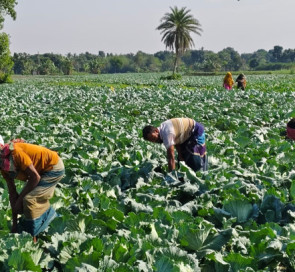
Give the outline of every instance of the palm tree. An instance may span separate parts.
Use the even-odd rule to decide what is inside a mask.
[[[166,46],[166,48],[173,50],[175,49],[175,58],[174,65],[173,74],[175,74],[180,56],[188,49],[195,45],[190,34],[192,32],[199,35],[202,30],[199,21],[189,14],[191,10],[186,10],[186,7],[179,9],[177,7],[171,8],[171,13],[167,13],[161,18],[161,23],[156,29],[161,31],[161,34],[163,34],[162,40]]]

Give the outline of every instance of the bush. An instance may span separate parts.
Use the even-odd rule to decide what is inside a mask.
[[[0,84],[5,83],[12,83],[13,81],[10,74],[7,74],[0,71]]]
[[[180,80],[182,78],[181,74],[176,74],[178,73],[167,76],[164,76],[159,79],[163,80]]]
[[[294,63],[268,63],[266,64],[262,64],[256,67],[255,70],[258,71],[264,70],[265,71],[284,70],[283,69],[289,70],[293,68],[294,67]]]

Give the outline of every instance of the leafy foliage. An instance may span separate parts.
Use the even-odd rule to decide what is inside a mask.
[[[55,77],[26,77],[16,78],[14,84],[0,87],[2,95],[0,110],[1,116],[0,132],[6,141],[12,138],[21,137],[32,143],[46,146],[57,151],[63,159],[66,167],[66,177],[57,187],[52,202],[59,215],[40,236],[37,244],[33,244],[31,236],[25,233],[9,234],[11,214],[5,181],[0,178],[0,271],[177,271],[275,271],[281,269],[294,272],[295,241],[294,172],[294,143],[286,139],[283,133],[289,119],[294,116],[294,76],[248,76],[249,87],[247,91],[236,90],[229,92],[219,87],[223,77],[185,77],[177,81],[162,80],[158,74],[114,75]],[[146,142],[141,137],[141,128],[147,124],[158,124],[166,119],[177,116],[187,116],[203,123],[206,129],[210,168],[207,173],[195,173],[184,164],[174,173],[168,173],[164,147]],[[17,183],[17,189],[21,188],[23,184]]]
[[[7,34],[5,33],[0,33],[0,84],[3,83],[12,82],[11,77],[12,72],[13,62],[10,55],[9,44],[9,38]]]
[[[15,20],[16,18],[15,5],[18,3],[14,0],[0,0],[0,29],[4,28],[3,27],[3,24],[5,15],[9,15]]]

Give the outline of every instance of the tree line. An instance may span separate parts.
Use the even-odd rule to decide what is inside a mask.
[[[69,53],[65,55],[50,53],[40,54],[14,53],[11,59],[14,64],[13,67],[14,74],[29,75],[49,75],[62,74],[67,75],[79,73],[89,73],[93,74],[108,73],[164,72],[173,70],[175,58],[173,52],[169,51],[160,51],[154,54],[149,54],[139,51],[135,54],[130,53],[126,54],[115,55],[111,53],[106,53],[98,50],[98,54],[93,54],[88,52],[79,54],[73,54]],[[268,51],[260,49],[252,53],[248,53],[240,54],[231,47],[226,48],[216,53],[212,51],[202,49],[198,50],[188,50],[184,52],[179,61],[178,67],[178,71],[183,73],[206,72],[235,71],[248,71],[292,69],[295,65],[295,49],[284,49],[280,46],[274,46],[274,48]]]
[[[173,70],[173,76],[176,71],[184,73],[206,72],[266,70],[295,69],[295,49],[284,49],[278,45],[268,51],[261,49],[253,53],[240,54],[231,47],[226,48],[216,53],[202,48],[199,50],[190,50],[194,43],[189,33],[195,33],[200,35],[202,30],[199,21],[191,14],[189,9],[184,8],[170,7],[170,12],[167,12],[161,19],[161,23],[156,29],[161,31],[162,36],[162,40],[169,51],[161,51],[154,54],[149,54],[139,51],[135,54],[131,53],[127,54],[116,55],[100,51],[96,54],[89,53],[73,54],[69,53],[65,55],[51,53],[30,55],[26,53],[15,53],[11,58],[9,47],[9,36],[5,33],[0,33],[0,83],[12,81],[10,77],[12,73],[26,75],[48,75],[63,74],[68,75],[76,73],[90,73],[94,74],[105,73],[152,72],[164,72]],[[16,14],[15,10],[16,0],[0,0],[0,30],[2,29],[5,15],[9,15],[11,18],[16,19]]]

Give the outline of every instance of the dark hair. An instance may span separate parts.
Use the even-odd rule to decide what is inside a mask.
[[[239,74],[239,75],[236,80],[237,82],[237,80],[241,80],[245,79],[245,75],[243,74]]]
[[[149,125],[148,125],[144,127],[142,131],[143,137],[145,140],[148,140],[148,136],[149,134],[154,132],[156,129],[156,127]]]
[[[295,118],[293,118],[287,123],[287,127],[295,129]]]

